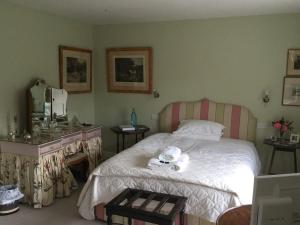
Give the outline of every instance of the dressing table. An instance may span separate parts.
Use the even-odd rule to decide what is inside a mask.
[[[101,134],[101,126],[87,125],[84,126],[79,123],[73,123],[68,122],[63,118],[67,118],[66,111],[66,102],[61,101],[58,94],[55,98],[45,89],[49,87],[42,85],[39,81],[37,86],[40,90],[30,91],[30,95],[43,93],[38,99],[35,95],[29,104],[35,105],[30,108],[30,106],[27,120],[28,124],[27,129],[31,130],[32,138],[28,139],[25,136],[16,138],[11,136],[0,138],[0,185],[16,184],[24,195],[23,201],[32,205],[36,208],[40,208],[52,204],[55,198],[59,198],[71,195],[72,189],[77,188],[77,183],[69,167],[69,166],[85,160],[87,161],[89,173],[100,163],[102,152],[101,147],[102,143]],[[53,101],[60,102],[54,108]],[[65,99],[65,94],[62,90]]]

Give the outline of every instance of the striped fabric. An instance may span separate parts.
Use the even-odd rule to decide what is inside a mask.
[[[160,132],[172,132],[176,130],[179,124],[180,120],[189,119],[196,119],[214,121],[222,124],[225,126],[223,138],[224,137],[236,139],[241,139],[251,141],[255,141],[256,135],[256,125],[257,121],[251,112],[246,107],[238,105],[219,103],[214,102],[207,99],[203,99],[195,102],[178,102],[172,103],[168,105],[161,111],[160,116]]]
[[[215,225],[215,223],[213,223],[195,216],[185,214],[185,220],[184,224],[187,225]],[[95,216],[97,220],[104,221],[107,219],[105,210],[104,205],[103,203],[99,204],[95,207]],[[118,216],[113,215],[112,218],[114,224],[128,225],[128,219],[124,217]],[[134,220],[133,218],[132,223],[134,225],[155,225],[150,223],[138,220]],[[177,216],[175,220],[175,221],[174,225],[179,225],[180,223],[179,216]]]

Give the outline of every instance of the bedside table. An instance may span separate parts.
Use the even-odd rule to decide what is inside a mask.
[[[277,141],[273,141],[270,139],[264,139],[264,141],[263,143],[267,145],[273,146],[272,156],[271,157],[271,161],[268,170],[268,174],[271,174],[271,170],[275,155],[275,154],[277,151],[288,152],[294,153],[294,172],[297,173],[297,155],[296,153],[298,148],[300,148],[300,144],[298,143],[283,142]]]
[[[138,135],[141,135],[141,138],[144,139],[145,135],[145,133],[149,131],[150,129],[150,128],[144,125],[137,125],[136,127],[135,125],[135,130],[125,131],[122,130],[119,126],[115,126],[110,129],[115,133],[116,133],[117,137],[117,153],[119,153],[119,136],[122,135],[122,149],[120,150],[124,150],[125,148],[125,136],[128,135],[135,135],[135,140],[137,144],[138,140]]]

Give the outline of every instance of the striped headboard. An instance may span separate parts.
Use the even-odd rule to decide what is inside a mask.
[[[251,112],[246,107],[238,105],[219,103],[214,102],[207,99],[201,99],[203,100],[192,102],[178,102],[172,103],[168,105],[161,111],[159,116],[160,130],[162,132],[172,132],[177,129],[180,120],[189,119],[197,119],[213,121],[223,124],[225,126],[223,138],[224,137],[236,139],[241,139],[251,141],[255,141],[256,135],[256,125],[257,121]]]

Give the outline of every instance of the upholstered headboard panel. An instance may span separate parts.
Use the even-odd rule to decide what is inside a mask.
[[[213,121],[223,124],[225,126],[223,138],[224,137],[236,139],[241,139],[251,141],[255,141],[256,135],[256,125],[257,121],[251,112],[246,107],[242,106],[229,104],[219,103],[214,102],[207,99],[201,99],[203,100],[192,102],[178,102],[172,103],[168,105],[161,111],[159,116],[160,130],[162,132],[172,132],[177,129],[180,120],[189,119],[197,119]]]

